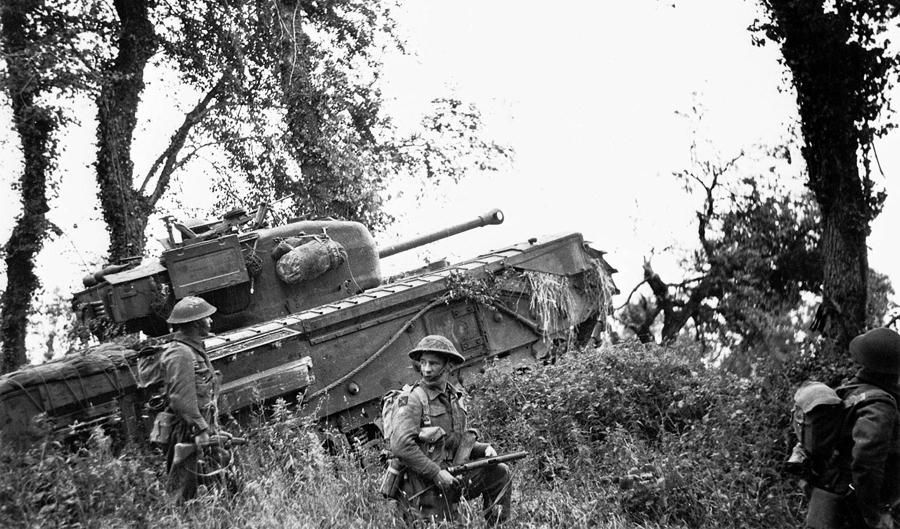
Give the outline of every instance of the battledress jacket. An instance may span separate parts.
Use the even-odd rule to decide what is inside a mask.
[[[838,464],[843,484],[852,485],[860,513],[867,520],[876,520],[880,512],[900,499],[900,416],[896,404],[897,394],[887,388],[879,388],[871,384],[863,377],[858,376],[851,381],[843,392],[839,387],[839,395],[846,402],[851,402],[855,399],[867,402],[855,409],[850,435],[845,438]],[[866,398],[866,392],[887,391],[895,400]]]
[[[215,372],[206,352],[202,340],[190,337],[179,331],[161,355],[161,363],[165,378],[165,387],[171,411],[181,420],[198,432],[209,429],[208,420],[212,419],[214,404],[218,385]]]
[[[409,470],[431,481],[452,460],[462,434],[467,430],[467,410],[465,392],[446,381],[435,383],[429,383],[423,379],[418,382],[409,393],[400,396],[397,424],[393,431],[390,442],[393,455],[406,465]],[[426,426],[439,426],[448,434],[435,443],[430,444],[419,442],[418,437],[420,429]],[[488,443],[476,443],[471,454],[472,460],[483,456]]]

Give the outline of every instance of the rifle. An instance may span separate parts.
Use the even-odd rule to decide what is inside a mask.
[[[224,435],[211,436],[209,440],[201,443],[176,443],[174,448],[173,465],[180,463],[200,449],[200,451],[208,447],[219,447],[227,450],[235,446],[243,445],[247,443],[246,439],[238,437],[233,437]]]
[[[495,465],[509,461],[513,461],[525,458],[529,453],[525,451],[518,451],[507,454],[500,455],[488,458],[479,459],[465,463],[453,466],[447,468],[448,472],[454,475],[461,474],[465,472],[481,468],[488,466]]]

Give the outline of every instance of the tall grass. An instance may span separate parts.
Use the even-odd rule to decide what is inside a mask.
[[[677,352],[634,346],[582,352],[561,358],[554,366],[510,373],[498,367],[488,369],[473,388],[476,405],[472,415],[483,435],[501,451],[529,449],[531,457],[514,465],[513,517],[505,528],[595,527],[602,529],[700,527],[786,527],[798,524],[799,497],[777,471],[788,441],[783,432],[781,393],[762,380],[740,380],[693,363]],[[21,453],[0,445],[0,527],[18,527],[315,528],[403,527],[390,505],[377,494],[382,469],[375,451],[362,450],[327,453],[314,425],[297,420],[283,407],[266,427],[257,431],[249,444],[238,448],[243,488],[233,497],[220,488],[202,488],[198,498],[178,508],[165,495],[162,456],[140,446],[112,453],[108,437],[98,430],[80,448],[62,447],[49,441]],[[482,528],[480,500],[462,506],[462,527]]]

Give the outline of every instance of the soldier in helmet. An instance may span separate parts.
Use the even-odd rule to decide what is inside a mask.
[[[900,499],[900,415],[897,404],[900,393],[900,335],[888,328],[876,328],[853,339],[849,347],[852,357],[861,367],[852,381],[837,390],[847,412],[844,429],[838,447],[838,457],[835,466],[836,479],[829,494],[812,494],[807,527],[864,528],[889,529],[893,527],[891,509]],[[833,516],[827,510],[835,504],[836,511]],[[824,496],[825,501],[817,501]]]
[[[167,452],[168,490],[179,503],[195,496],[198,483],[197,474],[197,453],[192,455],[173,465],[175,443],[200,443],[208,441],[216,419],[216,401],[218,389],[216,374],[206,352],[203,339],[209,335],[211,324],[211,315],[216,312],[216,308],[199,297],[188,296],[177,302],[167,320],[175,331],[174,337],[162,354],[160,361],[163,372],[169,412],[175,416]]]
[[[449,473],[445,468],[454,458],[467,430],[467,418],[466,397],[462,390],[448,381],[451,368],[465,360],[449,339],[438,335],[431,335],[423,338],[408,354],[417,365],[422,378],[408,392],[400,396],[397,422],[390,441],[393,454],[407,469],[399,503],[408,522],[419,520],[447,520],[455,517],[460,496],[471,498],[482,496],[485,516],[490,522],[500,522],[510,515],[511,481],[509,469],[505,464],[485,467],[457,477]],[[471,449],[471,459],[496,456],[496,452],[489,444],[476,442]],[[422,434],[427,429],[430,433],[423,438]]]

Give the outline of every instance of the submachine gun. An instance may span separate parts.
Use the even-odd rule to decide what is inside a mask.
[[[477,440],[478,434],[476,430],[470,429],[462,434],[459,445],[451,463],[446,469],[451,475],[459,475],[474,470],[507,462],[523,459],[528,456],[528,451],[521,451],[473,460],[470,460],[471,453]],[[382,482],[380,490],[383,496],[389,499],[398,499],[400,483],[406,467],[393,457],[388,462]],[[418,438],[420,442],[433,443],[446,435],[442,427],[435,426],[421,428]],[[436,485],[430,485],[407,499],[412,500],[428,491],[433,489]]]
[[[523,459],[528,456],[528,451],[518,451],[487,458],[479,459],[465,463],[448,467],[447,471],[455,476],[470,471],[485,467],[507,462]]]
[[[210,476],[222,473],[235,461],[231,450],[235,447],[247,444],[246,439],[229,435],[215,434],[209,440],[201,443],[176,443],[174,448],[173,465],[180,463],[192,455],[198,452],[198,466],[207,467],[211,470],[202,474],[205,476]]]

